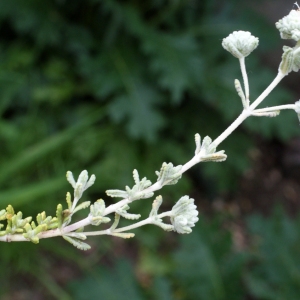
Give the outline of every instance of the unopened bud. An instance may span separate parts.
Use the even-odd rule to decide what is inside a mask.
[[[300,10],[291,10],[291,11],[288,15],[281,19],[275,24],[277,29],[280,31],[280,35],[282,39],[294,39],[295,41],[299,41],[300,39]]]
[[[228,36],[228,37],[223,39],[222,44],[223,48],[228,51],[234,56],[238,58],[246,57],[247,56],[257,47],[259,42],[258,38],[253,36],[250,32],[246,31],[234,31],[233,33]]]

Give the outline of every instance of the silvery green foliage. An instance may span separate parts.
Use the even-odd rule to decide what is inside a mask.
[[[161,186],[167,185],[171,185],[176,184],[181,177],[182,177],[182,173],[180,172],[182,168],[182,165],[175,166],[174,167],[172,163],[168,163],[168,164],[164,162],[162,166],[160,171],[157,171],[155,172],[158,177],[157,182],[160,182]]]
[[[127,219],[134,220],[138,219],[142,216],[139,214],[131,214],[126,211],[130,208],[128,205],[125,205],[119,209],[116,210],[116,213],[123,217]]]
[[[84,202],[83,202],[75,207],[73,211],[72,210],[72,214],[73,214],[79,211],[80,210],[84,209],[89,207],[91,202],[90,201],[86,201]]]
[[[89,217],[91,225],[99,226],[101,223],[107,223],[111,221],[110,218],[106,217],[104,217],[105,209],[105,202],[101,199],[100,199],[90,206],[90,212]]]
[[[119,223],[120,219],[120,215],[117,213],[115,213],[115,218],[114,222],[107,232],[109,232],[110,235],[126,239],[134,237],[134,235],[133,233],[129,233],[115,232],[115,230],[117,227]]]
[[[277,29],[280,31],[280,35],[282,39],[294,39],[295,41],[299,41],[300,39],[300,11],[298,10],[291,10],[291,11],[288,15],[284,17],[275,24]]]
[[[283,50],[284,52],[282,56],[282,60],[280,64],[279,69],[282,73],[287,75],[287,74],[291,72],[291,71],[298,72],[300,68],[300,50],[299,45],[297,48],[297,46],[293,48],[287,46],[283,46]]]
[[[89,178],[87,171],[82,171],[76,182],[71,171],[67,171],[67,179],[74,189],[74,197],[73,202],[70,192],[66,195],[67,210],[61,204],[57,204],[56,217],[46,216],[46,212],[38,213],[35,224],[31,217],[24,218],[21,212],[15,213],[13,207],[9,204],[5,210],[0,210],[0,221],[6,221],[8,226],[3,230],[4,225],[0,223],[0,241],[30,241],[37,244],[40,238],[46,238],[54,236],[61,236],[76,247],[82,250],[87,250],[91,247],[82,241],[90,235],[110,235],[122,238],[130,238],[135,235],[127,231],[150,223],[156,225],[167,231],[175,231],[181,234],[186,234],[190,233],[198,220],[198,212],[194,204],[194,200],[186,196],[180,198],[170,211],[158,213],[163,200],[161,196],[157,196],[152,205],[152,209],[147,219],[117,229],[121,217],[131,220],[138,220],[142,215],[129,213],[129,203],[135,200],[152,197],[154,193],[165,185],[176,184],[184,172],[199,162],[206,162],[211,161],[220,162],[226,160],[227,156],[223,150],[216,152],[217,146],[224,140],[247,118],[251,116],[277,116],[282,109],[294,109],[300,121],[300,100],[295,103],[257,109],[256,108],[286,75],[292,71],[297,72],[300,68],[300,24],[299,20],[300,10],[292,12],[286,17],[276,23],[282,37],[296,40],[298,44],[293,48],[284,45],[282,59],[277,76],[259,97],[250,104],[249,82],[244,57],[248,56],[258,45],[258,39],[246,31],[235,31],[222,41],[222,46],[239,60],[243,81],[243,87],[237,78],[234,83],[237,92],[242,101],[243,111],[230,126],[213,141],[210,137],[206,136],[201,143],[201,138],[199,134],[195,135],[196,148],[194,157],[183,165],[175,166],[171,163],[163,163],[160,171],[155,171],[158,177],[157,182],[153,184],[145,176],[141,181],[137,170],[132,171],[135,184],[131,189],[127,185],[124,190],[106,190],[107,196],[124,198],[118,202],[107,207],[101,198],[91,205],[89,201],[85,201],[78,205],[77,204],[84,191],[94,183],[95,179],[94,174]],[[98,226],[111,220],[105,215],[115,213],[114,221],[110,228],[97,231],[87,232],[84,228],[89,225]],[[78,211],[90,207],[88,217],[75,223],[71,224],[72,216]],[[163,217],[170,217],[171,225],[163,222]]]
[[[196,205],[194,205],[194,199],[190,198],[188,197],[190,196],[184,196],[179,199],[179,201],[173,206],[172,210],[171,223],[172,223],[174,227],[174,231],[175,231],[181,234],[187,234],[192,232],[191,226],[192,227],[194,227],[196,222],[199,220],[197,216],[198,216],[198,213]]]
[[[265,112],[252,112],[251,116],[252,114],[252,116],[261,117],[265,116],[268,117],[275,117],[279,115],[280,113],[280,111],[278,110],[273,110],[275,111]]]
[[[172,225],[164,223],[160,217],[158,215],[158,211],[161,205],[163,200],[161,196],[157,196],[155,200],[153,201],[152,205],[152,209],[149,215],[149,218],[151,218],[151,223],[160,227],[164,230],[166,231],[170,231],[174,230],[174,227]]]
[[[154,193],[152,192],[142,192],[145,190],[149,187],[151,186],[151,181],[149,180],[145,177],[141,180],[139,179],[139,175],[137,170],[135,169],[133,172],[133,176],[135,183],[135,184],[131,189],[127,186],[125,187],[125,191],[123,190],[107,190],[106,193],[108,196],[113,197],[127,198],[130,202],[140,199],[148,198],[152,197]]]
[[[61,236],[67,241],[77,248],[85,251],[90,249],[91,247],[87,244],[81,241],[86,239],[86,236],[82,235],[83,236],[78,236],[75,238],[71,237],[70,234],[66,234],[66,235]]]
[[[257,37],[252,36],[250,32],[246,31],[235,31],[227,37],[223,39],[222,44],[223,48],[228,51],[234,56],[240,59],[241,58],[248,56],[258,45],[259,41]]]
[[[75,232],[66,233],[62,235],[63,238],[77,248],[84,251],[88,250],[92,247],[86,243],[82,242],[82,240],[86,240],[86,238],[87,238],[85,234],[80,232],[80,231],[84,229],[81,228]]]
[[[75,183],[75,180],[71,171],[68,171],[66,175],[67,179],[74,189],[74,198],[79,199],[81,198],[84,191],[88,188],[94,184],[96,178],[94,174],[90,177],[90,180],[88,177],[88,172],[85,170],[80,173],[80,174],[77,181]]]
[[[195,137],[196,148],[195,152],[195,156],[199,157],[199,160],[202,162],[212,161],[217,162],[221,162],[225,160],[226,160],[227,156],[224,150],[223,150],[216,152],[216,148],[210,137],[206,136],[203,140],[202,145],[201,144],[201,138],[199,134],[196,134]]]
[[[66,200],[68,208],[64,210],[60,203],[57,207],[56,213],[57,221],[57,227],[60,228],[66,227],[72,221],[72,217],[77,211],[90,207],[90,201],[85,201],[78,205],[77,204],[81,197],[84,191],[94,184],[96,178],[94,174],[89,178],[87,170],[83,170],[80,174],[77,181],[75,181],[74,177],[71,171],[66,172],[66,177],[68,181],[74,189],[74,200],[72,201],[69,191],[66,196]]]
[[[248,108],[249,106],[249,99],[246,99],[244,92],[242,88],[239,80],[237,79],[236,78],[234,82],[235,88],[242,101],[243,106],[244,108]]]

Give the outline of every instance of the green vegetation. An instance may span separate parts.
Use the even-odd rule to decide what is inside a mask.
[[[66,171],[71,170],[77,175],[83,168],[96,175],[98,181],[85,195],[86,200],[107,199],[104,191],[108,189],[121,189],[132,182],[132,170],[137,167],[141,176],[151,179],[164,161],[177,165],[187,161],[194,150],[193,136],[196,132],[214,138],[229,125],[242,109],[234,88],[233,78],[241,78],[237,62],[223,50],[220,40],[236,29],[249,30],[262,41],[260,46],[247,62],[252,98],[261,93],[274,77],[275,73],[263,65],[259,57],[282,47],[277,29],[238,1],[179,1],[56,0],[46,1],[32,0],[22,1],[0,1],[0,169],[0,209],[5,208],[9,204],[26,215],[35,215],[43,210],[54,217],[57,203],[63,203],[69,186],[64,177]],[[18,291],[30,290],[42,295],[59,299],[87,299],[101,296],[105,299],[120,299],[120,295],[128,295],[127,299],[240,299],[248,295],[261,299],[299,299],[299,267],[298,263],[299,217],[292,220],[285,214],[275,212],[271,218],[251,216],[245,230],[250,240],[246,250],[236,251],[232,239],[232,233],[225,225],[231,218],[222,214],[208,218],[202,216],[192,235],[180,237],[167,234],[158,228],[143,228],[136,230],[138,239],[119,244],[108,237],[94,237],[92,253],[81,254],[70,245],[59,239],[44,240],[37,246],[30,243],[0,243],[0,264],[5,273],[0,280],[0,295],[13,298]],[[284,112],[277,120],[262,118],[249,120],[222,145],[228,156],[227,163],[198,165],[174,187],[168,187],[163,191],[164,205],[171,207],[181,195],[195,191],[206,193],[205,197],[211,199],[221,192],[236,191],[239,176],[249,167],[248,153],[255,145],[254,136],[259,134],[264,139],[276,138],[281,143],[300,133],[295,112]],[[281,86],[266,101],[270,106],[294,102],[291,92]],[[150,210],[151,202],[140,202],[132,207],[137,212],[146,215]]]

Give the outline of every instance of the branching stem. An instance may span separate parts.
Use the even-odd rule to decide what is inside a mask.
[[[195,202],[187,196],[182,197],[170,211],[157,215],[163,197],[159,196],[154,200],[151,212],[148,218],[125,227],[117,228],[121,216],[133,220],[139,219],[140,215],[127,213],[131,201],[152,197],[155,191],[159,190],[165,185],[177,183],[183,173],[201,161],[223,161],[227,157],[222,150],[216,153],[216,149],[230,134],[250,116],[266,116],[273,117],[279,114],[279,110],[294,109],[300,119],[300,100],[296,103],[256,109],[285,76],[292,70],[299,70],[298,65],[291,66],[292,61],[289,52],[285,52],[276,77],[257,99],[250,106],[250,97],[248,77],[245,62],[245,56],[255,49],[259,40],[246,32],[238,31],[228,36],[222,43],[223,47],[239,59],[243,82],[244,92],[239,81],[235,79],[235,87],[238,94],[241,98],[244,109],[234,122],[213,141],[207,136],[202,141],[199,134],[195,134],[196,148],[194,157],[184,164],[174,167],[172,163],[164,163],[160,172],[156,172],[158,176],[157,182],[153,184],[145,178],[140,180],[136,169],[133,173],[135,184],[132,189],[126,186],[125,191],[119,190],[107,190],[107,195],[124,199],[105,208],[104,200],[100,199],[90,206],[90,214],[82,220],[69,225],[72,215],[79,210],[86,208],[91,204],[88,200],[77,206],[83,192],[95,182],[94,174],[88,180],[88,174],[86,170],[79,175],[76,183],[71,171],[67,171],[67,178],[74,189],[74,199],[72,204],[70,193],[67,194],[68,209],[63,210],[61,203],[57,206],[56,217],[46,217],[45,212],[38,214],[36,221],[38,225],[29,217],[22,220],[22,212],[15,213],[11,205],[0,211],[0,221],[7,220],[7,227],[5,231],[1,231],[0,241],[6,242],[19,241],[31,241],[38,244],[39,239],[61,236],[78,248],[84,250],[89,249],[89,245],[82,242],[86,236],[105,235],[113,235],[125,238],[133,237],[133,233],[122,233],[149,224],[155,224],[166,230],[172,230],[182,233],[190,233],[191,229],[198,220]],[[81,229],[89,225],[98,225],[111,221],[106,215],[116,212],[115,221],[110,228],[98,231],[76,232],[76,230]],[[162,223],[162,218],[172,216],[171,224]],[[237,49],[232,43],[236,43],[237,47],[242,47],[243,49]],[[244,48],[242,46],[250,40]],[[237,39],[242,42],[237,43]]]
[[[275,78],[271,83],[257,99],[250,105],[248,110],[244,109],[242,113],[240,115],[223,133],[217,138],[212,142],[217,146],[229,136],[246,118],[250,116],[253,110],[263,101],[285,76],[283,73],[279,72]]]
[[[154,223],[154,217],[149,217],[146,219],[131,225],[116,229],[112,232],[108,231],[110,230],[106,230],[87,232],[83,232],[84,235],[88,236],[103,235],[107,234],[118,233],[131,230],[145,225],[152,224]],[[160,213],[162,214],[157,215],[158,218],[162,218],[167,216],[171,216],[171,211],[167,211],[169,212]]]
[[[283,110],[288,109],[295,110],[295,104],[285,104],[287,105],[282,105],[270,107],[268,107],[260,109],[256,109],[255,112],[259,112],[260,113],[265,112],[269,112],[277,110]]]

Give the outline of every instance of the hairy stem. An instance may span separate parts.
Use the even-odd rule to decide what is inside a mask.
[[[257,113],[264,112],[268,112],[278,110],[290,109],[295,110],[295,104],[285,104],[287,105],[282,105],[270,107],[268,107],[260,109],[257,109],[253,112],[259,112]]]
[[[245,57],[243,57],[239,59],[241,71],[243,79],[245,92],[246,101],[249,106],[249,85],[248,78],[246,70],[245,61]]]
[[[115,229],[112,231],[110,231],[110,229],[98,231],[87,232],[83,232],[84,235],[88,236],[99,235],[103,235],[107,234],[109,235],[113,233],[118,233],[131,230],[145,225],[152,224],[153,224],[156,218],[164,218],[162,217],[171,216],[172,214],[172,212],[170,211],[159,214],[155,219],[154,217],[149,217],[146,219],[131,225],[116,229]]]
[[[217,138],[213,143],[217,146],[229,136],[246,118],[250,116],[252,111],[263,101],[276,86],[285,76],[280,71],[273,81],[265,90],[254,102],[247,110],[244,109],[238,118]],[[124,206],[125,205],[131,203],[127,198],[109,206],[105,210],[105,215],[109,214]],[[64,228],[64,232],[70,232],[76,230],[89,224],[88,218],[68,226]],[[195,165],[200,162],[198,157],[194,156],[191,160],[184,164],[180,172],[183,173],[182,174]],[[154,192],[162,188],[162,187],[158,181],[143,191],[145,193]],[[245,68],[242,71],[246,93],[248,88],[248,81]],[[292,109],[293,105],[289,106],[291,107],[282,106],[282,109]],[[240,59],[241,69],[244,64]]]
[[[280,71],[272,82],[256,100],[250,105],[249,109],[245,110],[244,108],[243,112],[240,115],[223,133],[217,138],[212,142],[217,146],[229,136],[246,118],[250,116],[252,112],[269,94],[278,84],[284,77],[285,75],[282,73]]]

